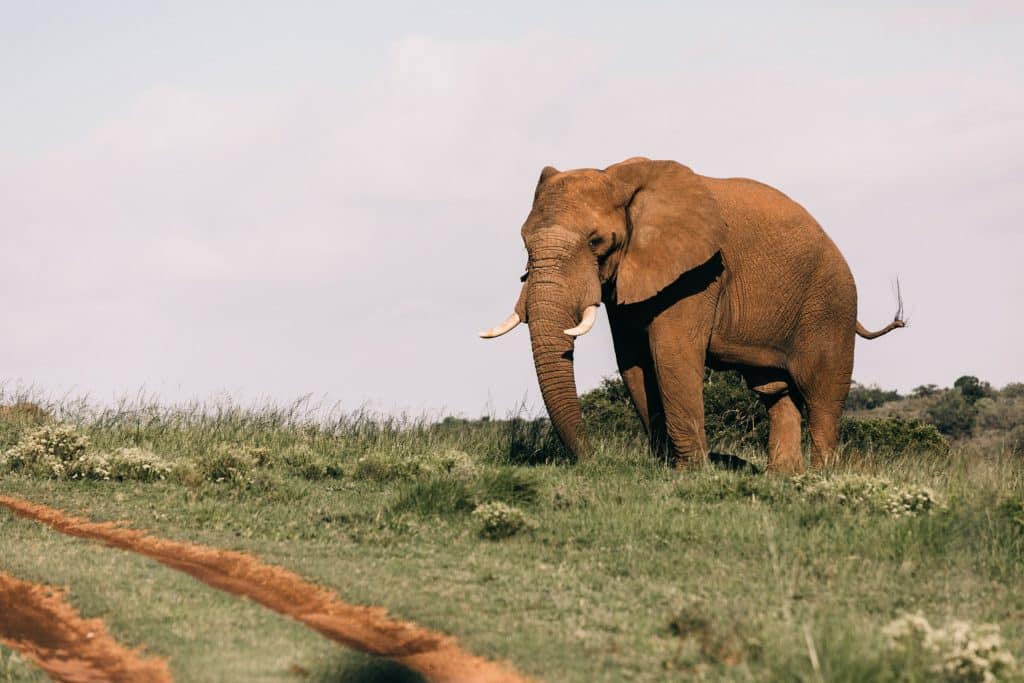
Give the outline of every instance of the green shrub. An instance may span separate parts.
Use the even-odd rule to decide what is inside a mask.
[[[730,472],[712,471],[710,473],[682,478],[678,482],[675,489],[677,495],[687,500],[705,502],[714,502],[730,500],[742,500],[781,501],[788,497],[790,488],[789,483],[781,478]]]
[[[967,401],[961,392],[953,390],[948,390],[941,393],[938,397],[925,411],[928,421],[936,427],[941,433],[954,438],[967,438],[973,433],[978,410],[971,403]]]
[[[195,469],[204,480],[216,483],[227,483],[244,484],[251,480],[256,469],[268,465],[269,457],[267,449],[221,443],[208,450],[204,451],[195,461]]]
[[[644,428],[623,381],[618,378],[604,378],[598,387],[582,395],[580,400],[582,413],[587,425],[589,435],[597,437],[630,437],[644,434]]]
[[[385,482],[441,474],[470,480],[476,473],[476,464],[466,452],[453,449],[444,449],[413,455],[398,453],[371,452],[357,459],[352,472],[352,476],[363,479],[371,479],[381,482]]]
[[[916,453],[928,453],[947,454],[950,450],[946,440],[933,425],[914,420],[906,420],[899,418],[886,418],[858,420],[843,418],[840,423],[839,432],[840,443],[847,448],[862,452],[889,454]]]
[[[529,420],[517,417],[504,421],[497,435],[497,460],[511,464],[528,465],[570,461],[571,455],[561,442],[556,432],[546,417]]]
[[[540,485],[535,475],[531,472],[513,468],[501,468],[496,470],[487,471],[479,479],[477,487],[480,499],[503,502],[511,504],[533,504],[540,498]]]
[[[703,389],[706,431],[710,443],[737,447],[748,446],[763,446],[767,444],[768,424],[767,412],[757,395],[748,388],[739,373],[732,371],[714,371],[706,368]],[[643,427],[622,380],[618,378],[605,378],[599,386],[581,397],[581,407],[591,435],[598,437],[634,438],[643,434]]]
[[[280,453],[279,460],[286,468],[301,477],[313,481],[328,478],[341,478],[345,472],[338,462],[316,452],[309,445],[299,444],[287,447]]]
[[[417,460],[400,454],[379,452],[370,452],[358,458],[355,462],[352,472],[352,477],[360,479],[369,479],[382,482],[413,478],[421,472],[421,463]]]
[[[473,509],[474,495],[468,483],[458,478],[441,475],[435,475],[424,479],[416,480],[405,486],[390,509],[395,513],[409,512],[425,516],[438,515],[449,515]]]
[[[703,395],[705,415],[705,427],[709,443],[726,445],[735,447],[752,446],[763,447],[767,445],[768,437],[768,417],[766,409],[756,394],[748,388],[739,373],[732,371],[718,371],[706,370],[703,388]]]
[[[865,386],[853,381],[845,403],[846,410],[870,410],[890,402],[901,400],[901,395],[895,390],[883,390],[876,384]]]
[[[521,532],[535,527],[536,523],[519,509],[501,502],[488,502],[477,506],[473,511],[473,517],[478,521],[478,533],[483,539],[498,540],[513,536]]]

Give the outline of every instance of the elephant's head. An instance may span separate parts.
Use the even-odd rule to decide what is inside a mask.
[[[603,290],[617,304],[632,304],[649,299],[690,270],[710,260],[719,251],[725,228],[717,204],[691,169],[674,162],[633,158],[603,170],[586,169],[562,172],[548,166],[542,171],[535,193],[533,207],[521,231],[529,255],[523,288],[512,316],[500,325],[480,334],[484,337],[500,336],[523,321],[529,325],[536,372],[549,417],[566,446],[578,456],[586,450],[580,408],[573,372],[574,337],[590,331]]]

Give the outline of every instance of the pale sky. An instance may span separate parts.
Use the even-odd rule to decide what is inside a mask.
[[[872,342],[858,341],[854,379],[907,391],[923,383],[951,384],[960,374],[975,374],[999,386],[1024,379],[1024,274],[1024,4],[1017,2],[859,2],[851,9],[822,8],[823,3],[631,3],[598,9],[576,2],[455,3],[210,2],[0,2],[0,253],[3,292],[0,383],[108,401],[142,389],[169,402],[222,395],[285,402],[307,394],[351,408],[502,415],[521,402],[541,407],[525,328],[486,343],[475,335],[511,312],[526,256],[519,235],[541,167],[603,167],[634,155],[677,160],[708,176],[749,176],[779,188],[809,209],[843,251],[858,283],[861,321],[872,329],[888,323],[896,306],[891,283],[899,275],[912,327]],[[603,313],[597,329],[577,343],[577,385],[588,390],[616,368]]]

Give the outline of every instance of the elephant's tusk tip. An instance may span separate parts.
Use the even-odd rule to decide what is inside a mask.
[[[488,339],[500,336],[515,328],[522,321],[518,313],[514,313],[501,324],[492,328],[482,331],[478,333],[480,338]]]
[[[575,327],[562,331],[567,335],[573,337],[579,337],[589,332],[595,323],[596,319],[597,305],[590,305],[585,310],[580,324]]]

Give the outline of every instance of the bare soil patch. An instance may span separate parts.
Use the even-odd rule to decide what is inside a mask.
[[[83,619],[57,589],[18,579],[0,571],[0,641],[29,657],[55,680],[73,683],[148,681],[155,683],[170,683],[172,679],[165,660],[161,658],[142,658],[141,650],[125,648],[108,633],[101,619]]]
[[[334,592],[311,583],[291,571],[266,563],[243,553],[159,538],[142,531],[66,515],[59,510],[9,496],[0,496],[0,503],[18,515],[44,523],[58,531],[72,536],[100,541],[110,546],[141,554],[190,575],[207,584],[236,595],[247,597],[279,613],[296,619],[338,643],[393,660],[437,683],[523,683],[529,680],[506,666],[471,654],[461,648],[454,637],[422,628],[410,622],[391,619],[384,608],[351,605],[341,601]]]

